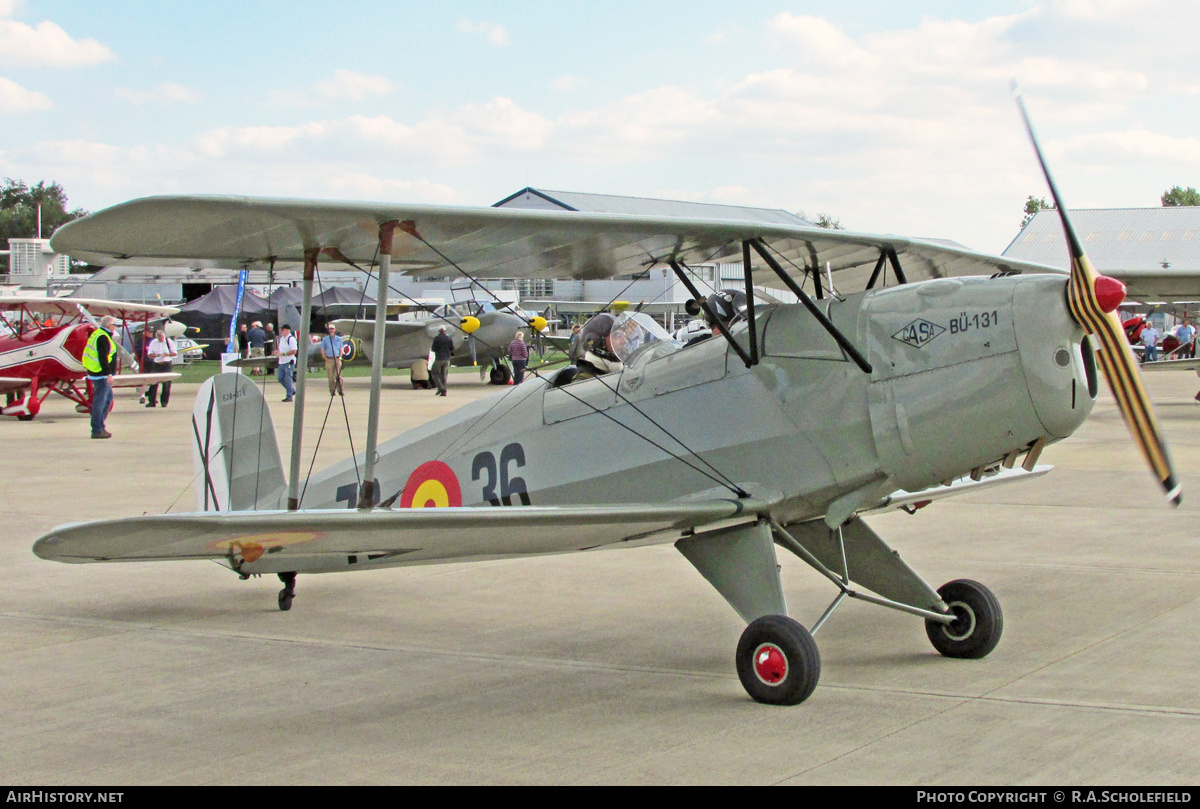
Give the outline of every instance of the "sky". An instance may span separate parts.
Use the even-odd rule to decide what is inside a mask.
[[[227,194],[487,206],[525,187],[738,204],[833,216],[848,230],[953,239],[977,250],[1000,253],[1017,234],[1027,196],[1049,197],[1011,97],[1010,82],[1018,81],[1068,207],[1153,207],[1172,185],[1200,186],[1200,81],[1192,44],[1200,23],[1200,4],[1182,0],[1033,0],[808,2],[677,0],[524,0],[421,3],[129,0],[0,0],[0,177],[62,183],[73,205],[92,210],[150,194]]]

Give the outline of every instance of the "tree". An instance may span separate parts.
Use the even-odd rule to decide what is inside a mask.
[[[1025,227],[1038,211],[1043,210],[1052,210],[1056,207],[1050,204],[1043,198],[1036,198],[1031,195],[1027,197],[1024,209],[1025,215],[1021,223],[1021,228]]]
[[[0,189],[0,244],[6,248],[8,238],[37,238],[38,209],[40,204],[43,237],[47,237],[63,224],[86,215],[86,211],[79,208],[67,211],[68,198],[62,186],[55,181],[47,185],[44,180],[29,188],[23,181],[5,178]],[[3,262],[2,272],[8,273],[7,256],[2,256]]]
[[[1179,186],[1174,186],[1162,194],[1161,199],[1161,203],[1163,207],[1184,206],[1200,206],[1200,193],[1194,187],[1189,187],[1185,189]]]
[[[822,228],[838,230],[843,230],[844,228],[838,219],[827,214],[821,213],[817,214],[816,219],[810,219],[802,210],[796,213],[800,218],[808,220]]]

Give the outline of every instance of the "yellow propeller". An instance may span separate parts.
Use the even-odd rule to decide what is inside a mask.
[[[1118,281],[1101,275],[1095,270],[1081,245],[1041,152],[1022,98],[1014,86],[1016,101],[1060,217],[1071,255],[1071,271],[1068,286],[1068,307],[1075,320],[1086,330],[1098,338],[1102,349],[1098,354],[1102,369],[1132,436],[1169,501],[1176,506],[1181,502],[1181,488],[1172,466],[1165,441],[1143,384],[1136,360],[1115,310],[1124,297],[1125,287]]]

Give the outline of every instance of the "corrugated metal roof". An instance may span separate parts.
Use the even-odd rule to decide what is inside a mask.
[[[748,221],[787,225],[813,225],[808,221],[784,210],[694,202],[526,188],[496,203],[492,207],[511,207],[541,209],[558,208],[564,210],[600,213]]]
[[[1070,217],[1084,249],[1099,272],[1112,272],[1162,269],[1165,262],[1171,270],[1200,271],[1200,206],[1070,210]],[[1002,254],[1007,257],[1065,268],[1069,267],[1069,256],[1057,210],[1043,210],[1036,214]]]

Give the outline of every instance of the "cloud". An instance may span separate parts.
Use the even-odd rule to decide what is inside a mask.
[[[550,85],[552,89],[559,91],[567,91],[575,89],[584,81],[577,76],[572,74],[566,74],[552,81]]]
[[[182,103],[195,104],[203,100],[204,96],[200,91],[176,83],[164,82],[151,89],[145,90],[138,90],[120,87],[114,89],[114,93],[117,97],[135,104],[160,103]]]
[[[364,74],[345,69],[336,69],[332,78],[318,83],[314,87],[317,93],[328,100],[348,99],[361,102],[367,95],[385,95],[394,91],[391,82],[383,76]]]
[[[466,18],[460,18],[457,28],[460,33],[476,34],[484,36],[490,43],[498,47],[503,47],[511,44],[510,38],[504,26],[483,21],[475,22]]]
[[[0,77],[0,114],[10,114],[51,109],[54,105],[49,98],[41,93],[27,90],[9,79]]]
[[[24,7],[24,0],[0,0],[0,19],[6,19],[13,16]]]
[[[0,64],[28,66],[76,67],[96,64],[113,59],[114,55],[107,47],[93,39],[74,40],[57,24],[47,21],[41,22],[35,28],[20,22],[0,19]]]

